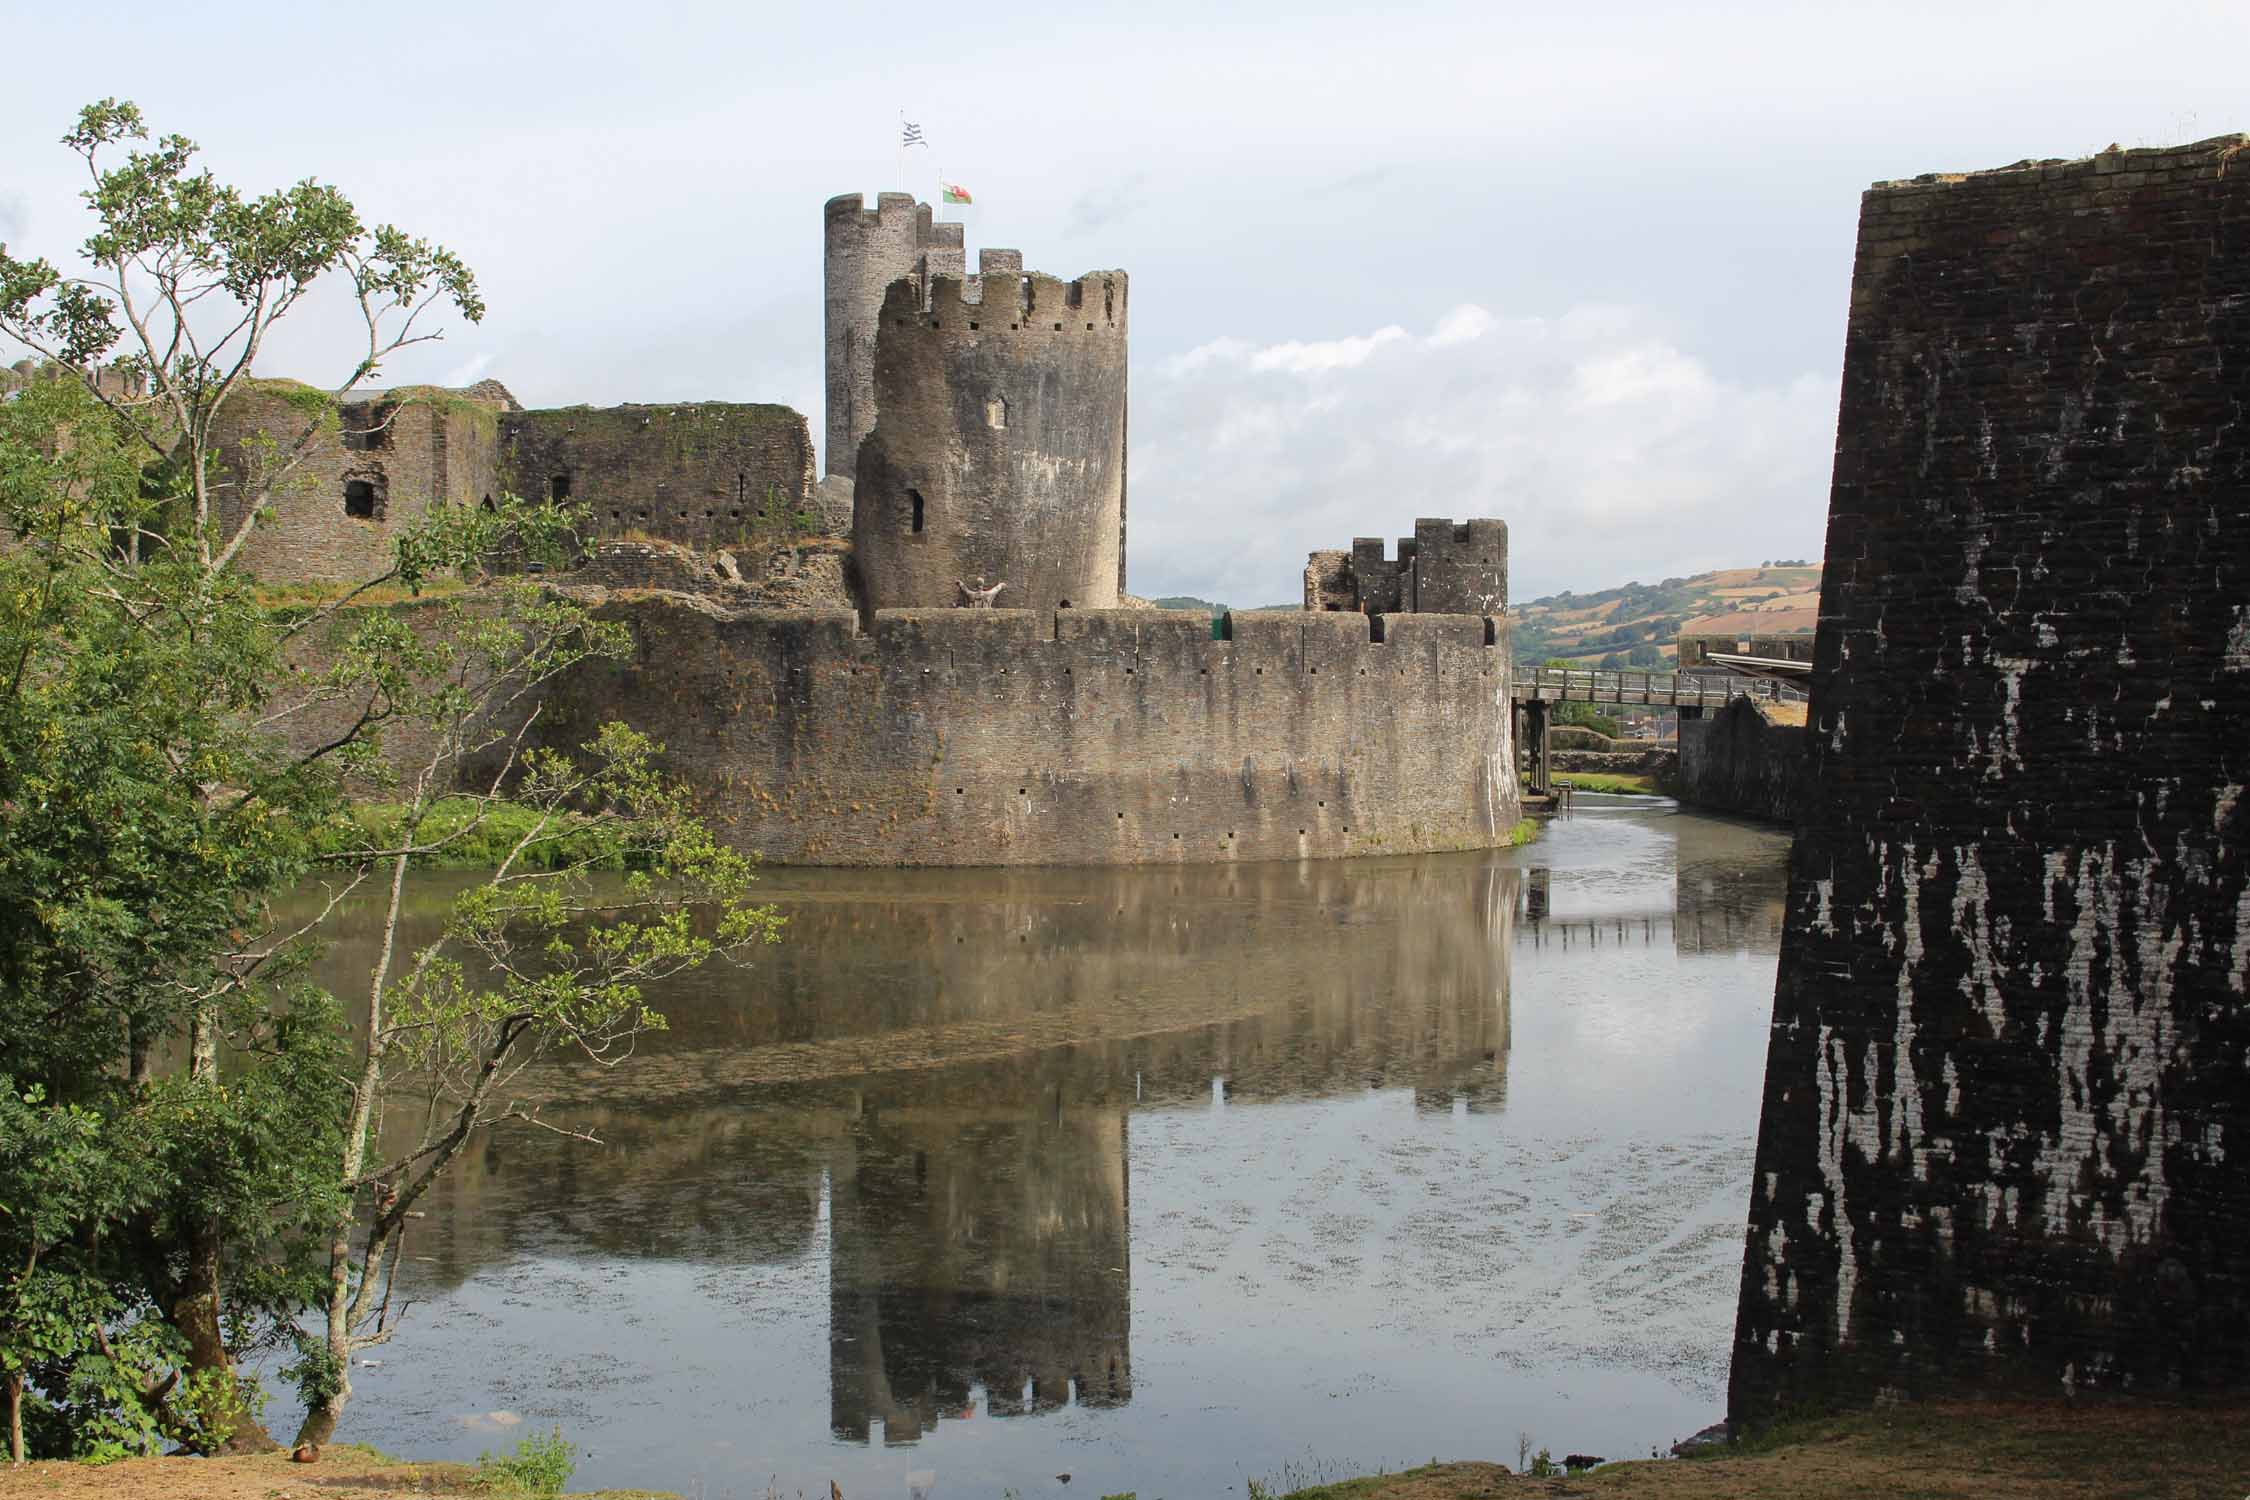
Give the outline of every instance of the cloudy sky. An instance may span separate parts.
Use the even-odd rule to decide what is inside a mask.
[[[363,210],[458,248],[481,275],[492,312],[383,373],[386,380],[500,377],[528,404],[709,399],[786,401],[821,428],[820,204],[832,193],[929,186],[938,170],[972,188],[968,242],[1022,248],[1031,266],[1065,275],[1114,265],[1133,274],[1132,588],[1251,604],[1293,600],[1308,549],[1407,533],[1418,514],[1509,520],[1515,598],[1820,551],[1857,196],[1870,180],[2250,130],[2250,7],[2239,0],[1708,6],[1663,3],[1217,6],[1168,0],[1007,10],[858,5],[480,4],[10,6],[10,78],[0,97],[0,242],[60,260],[85,233],[73,158],[54,143],[83,102],[114,94],[197,141],[221,177],[258,190],[314,175],[342,186]],[[269,373],[338,379],[343,327],[325,308],[303,316],[264,364]],[[902,108],[933,143],[901,185],[894,146]]]

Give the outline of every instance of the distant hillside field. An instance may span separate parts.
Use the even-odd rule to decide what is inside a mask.
[[[1584,666],[1659,668],[1671,665],[1679,634],[1810,634],[1816,626],[1822,569],[1818,564],[1780,563],[1718,571],[1583,594],[1568,592],[1511,606],[1514,657],[1521,666],[1562,658]]]
[[[1673,662],[1680,634],[1809,635],[1816,627],[1822,568],[1818,565],[1784,562],[1710,572],[1648,584],[1635,582],[1592,594],[1563,593],[1510,607],[1516,664],[1537,666],[1557,657],[1588,667],[1666,668]],[[1159,608],[1219,613],[1229,606],[1190,596],[1168,596],[1152,600]],[[1264,609],[1295,609],[1297,605],[1275,605]]]

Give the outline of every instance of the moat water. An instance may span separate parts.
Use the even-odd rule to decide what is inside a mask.
[[[691,1497],[844,1496],[1243,1495],[1247,1480],[1304,1479],[1457,1456],[1515,1461],[1519,1433],[1552,1451],[1640,1457],[1717,1419],[1723,1401],[1784,886],[1786,835],[1638,799],[1584,797],[1532,847],[1508,853],[1178,869],[998,871],[767,871],[763,891],[791,917],[787,938],[752,971],[708,970],[653,997],[672,1028],[611,1074],[542,1064],[524,1079],[554,1122],[598,1134],[599,1147],[518,1128],[478,1142],[413,1231],[401,1285],[414,1304],[396,1341],[367,1355],[343,1436],[416,1456],[470,1458],[556,1424],[585,1449],[574,1486],[658,1485]],[[330,956],[339,976],[367,967],[364,932]]]

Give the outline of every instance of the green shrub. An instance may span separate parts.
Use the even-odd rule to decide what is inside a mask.
[[[510,803],[488,803],[480,820],[473,799],[453,798],[434,804],[418,835],[423,845],[444,844],[439,850],[415,861],[423,869],[493,869],[538,822],[539,813]],[[526,851],[520,865],[533,870],[554,870],[581,864],[601,869],[624,869],[629,861],[608,830],[586,823],[556,825]],[[322,834],[324,851],[332,853],[368,845],[391,847],[400,835],[404,810],[397,804],[355,804]]]
[[[574,1472],[578,1449],[562,1437],[559,1426],[546,1435],[530,1434],[520,1441],[512,1456],[497,1457],[489,1453],[480,1454],[474,1484],[478,1490],[540,1496],[560,1495]]]

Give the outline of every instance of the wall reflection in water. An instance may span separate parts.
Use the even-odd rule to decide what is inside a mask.
[[[523,1075],[549,1122],[600,1137],[601,1148],[523,1130],[488,1136],[432,1194],[409,1264],[424,1293],[516,1256],[557,1253],[739,1264],[780,1264],[819,1254],[826,1202],[831,1432],[848,1441],[914,1442],[945,1420],[1130,1403],[1132,1393],[1129,1142],[1132,1111],[1409,1087],[1421,1109],[1499,1110],[1506,1102],[1510,950],[1522,900],[1522,873],[1503,854],[1167,870],[769,871],[763,893],[789,914],[786,941],[752,972],[704,971],[653,997],[671,1025],[623,1069],[596,1074],[558,1055]],[[346,986],[371,957],[356,935],[328,956],[333,982]],[[445,891],[431,888],[412,942],[434,928]]]

